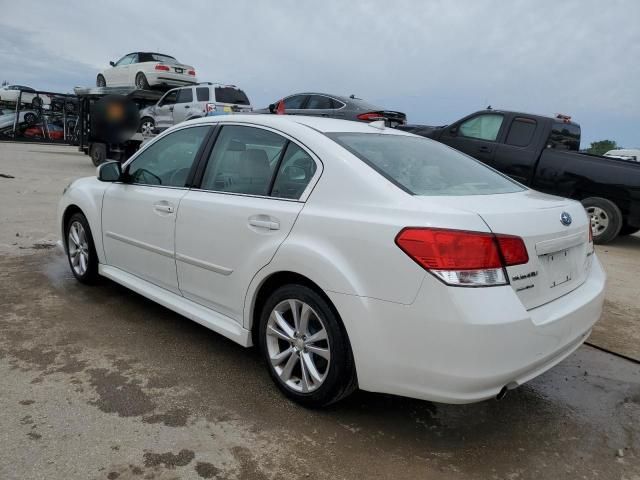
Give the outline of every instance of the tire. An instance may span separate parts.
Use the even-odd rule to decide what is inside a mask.
[[[143,136],[147,135],[148,136],[153,134],[153,130],[155,127],[155,121],[150,117],[145,117],[141,119],[138,131],[143,134]]]
[[[271,294],[265,303],[260,317],[259,334],[260,350],[267,368],[274,382],[287,397],[304,406],[314,408],[322,407],[338,401],[353,392],[357,387],[355,368],[353,357],[346,332],[338,316],[325,298],[309,287],[295,284],[291,284],[281,287]],[[307,327],[297,324],[301,331],[295,331],[292,305],[302,321],[303,311],[307,311]],[[276,319],[275,311],[286,324],[284,329]],[[300,359],[304,357],[304,367]]]
[[[640,228],[634,227],[627,225],[623,225],[619,233],[619,236],[625,236],[632,235],[640,231]]]
[[[136,75],[135,80],[135,84],[138,89],[146,90],[150,88],[150,87],[145,75],[141,72],[140,72]]]
[[[67,257],[73,276],[80,282],[86,284],[94,284],[99,280],[98,269],[98,262],[95,247],[90,228],[85,216],[79,212],[72,215],[65,226],[65,237]]]
[[[103,75],[99,74],[96,79],[96,86],[99,87],[106,87],[106,80]]]
[[[93,163],[96,167],[103,163],[106,159],[106,145],[102,143],[93,143],[90,147],[90,156]]]
[[[621,211],[614,203],[607,199],[598,197],[589,197],[581,201],[586,210],[591,222],[594,244],[605,244],[610,242],[617,237],[622,227],[623,221]]]
[[[37,116],[33,113],[26,113],[24,117],[24,121],[29,125],[30,125],[34,124],[37,120]]]

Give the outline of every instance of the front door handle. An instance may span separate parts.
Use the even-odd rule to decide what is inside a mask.
[[[174,213],[175,210],[173,205],[165,201],[164,201],[154,204],[154,210],[161,213],[165,213],[169,214]]]
[[[479,150],[479,152],[487,153],[491,152],[491,148],[486,146],[480,146],[478,150]]]
[[[185,105],[184,108],[186,108],[186,109],[190,108],[190,105]]]
[[[267,216],[261,215],[262,216],[251,217],[249,220],[249,225],[254,227],[271,230],[280,230],[280,225],[278,221]]]

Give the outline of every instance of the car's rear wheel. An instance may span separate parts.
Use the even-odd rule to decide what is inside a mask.
[[[586,210],[590,220],[594,243],[599,244],[605,244],[617,237],[622,227],[623,220],[621,211],[614,203],[607,199],[596,197],[589,197],[581,201]]]
[[[98,279],[98,264],[96,252],[88,221],[82,213],[79,212],[72,215],[68,221],[66,226],[65,233],[67,255],[70,267],[73,274],[78,281],[87,284],[94,284]]]
[[[24,117],[24,120],[29,126],[37,121],[37,116],[33,113],[29,113],[31,112],[27,113],[26,113]]]
[[[307,286],[291,284],[282,287],[273,292],[264,305],[260,319],[259,332],[260,345],[263,357],[271,376],[282,392],[291,399],[305,406],[312,407],[320,407],[336,402],[350,393],[356,388],[355,367],[347,335],[338,317],[325,298]]]
[[[149,136],[153,134],[153,131],[155,127],[155,123],[153,119],[150,117],[145,117],[140,121],[139,132],[141,133],[145,136]]]
[[[106,80],[104,76],[100,74],[98,74],[96,80],[96,86],[99,87],[106,87]]]
[[[149,89],[150,87],[145,75],[141,72],[140,72],[136,75],[135,80],[135,84],[138,89]]]

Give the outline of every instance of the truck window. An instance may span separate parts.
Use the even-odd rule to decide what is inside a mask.
[[[242,105],[249,105],[250,103],[245,93],[241,90],[236,88],[230,87],[216,87],[215,90],[216,102],[223,103]]]
[[[524,147],[530,144],[537,126],[537,121],[528,118],[516,117],[512,123],[505,143],[513,146]]]
[[[200,102],[204,101],[208,101],[210,100],[209,95],[209,88],[207,87],[197,87],[196,90],[197,100]]]
[[[557,121],[552,124],[552,129],[548,143],[548,148],[552,148],[562,150],[569,150],[578,151],[580,146],[580,137],[581,133],[580,126],[576,124],[560,122]]]
[[[459,127],[459,134],[466,137],[490,141],[495,141],[497,137],[503,121],[503,116],[500,114],[483,114],[474,117],[463,122]]]
[[[176,102],[177,103],[191,103],[193,100],[193,96],[192,89],[190,88],[183,88],[185,89],[180,89],[178,92],[178,96]]]

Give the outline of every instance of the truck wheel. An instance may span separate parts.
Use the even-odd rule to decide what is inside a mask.
[[[598,197],[590,197],[581,201],[585,208],[590,219],[594,243],[599,244],[605,244],[610,242],[617,237],[622,227],[622,215],[620,210],[614,203],[607,199]]]
[[[101,143],[95,143],[91,144],[89,153],[93,163],[96,167],[103,163],[106,159],[106,145]]]

